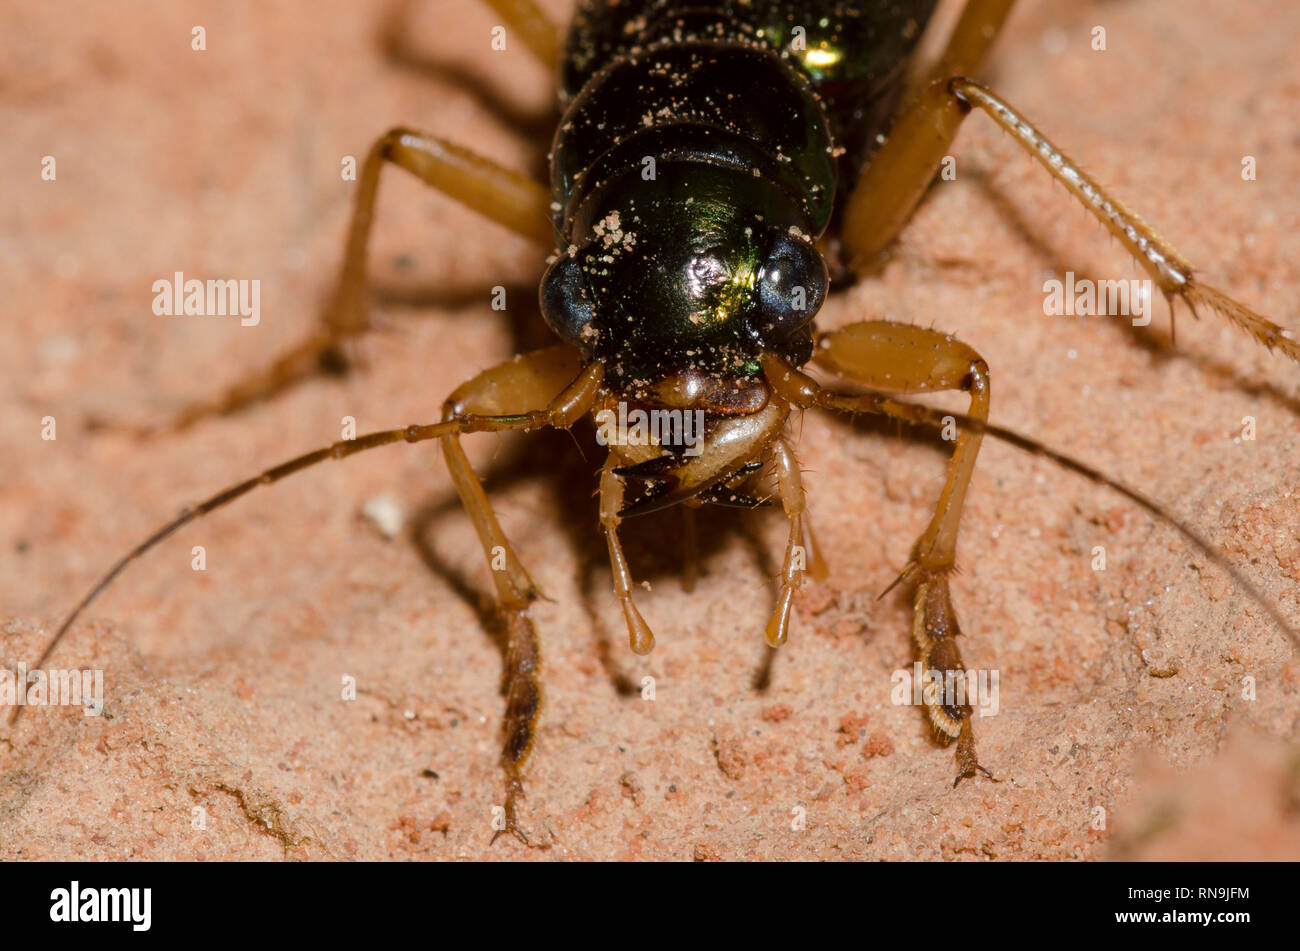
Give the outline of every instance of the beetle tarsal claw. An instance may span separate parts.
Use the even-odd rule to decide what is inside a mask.
[[[902,583],[913,577],[918,568],[918,564],[915,560],[908,563],[902,571],[877,597],[877,601],[884,599],[889,593]]]
[[[518,800],[524,798],[523,784],[516,774],[508,780],[506,801],[504,809],[504,825],[496,830],[489,842],[490,847],[504,834],[508,834],[529,849],[545,850],[550,848],[551,843],[543,841],[533,842],[518,823],[517,808]]]
[[[956,755],[959,771],[952,784],[955,789],[962,779],[974,777],[977,772],[982,772],[991,782],[1000,782],[989,770],[978,762],[971,723],[969,716],[963,721],[957,743]]]

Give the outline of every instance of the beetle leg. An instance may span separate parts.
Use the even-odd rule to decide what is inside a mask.
[[[849,415],[868,414],[891,418],[903,424],[942,433],[954,424],[974,432],[983,433],[1031,455],[1042,458],[1097,485],[1105,486],[1180,535],[1188,546],[1224,572],[1268,617],[1278,631],[1300,651],[1300,633],[1275,602],[1218,548],[1186,522],[1174,516],[1163,506],[1144,493],[1108,475],[1074,456],[1053,448],[1030,436],[964,413],[950,412],[876,392],[842,392],[824,387],[777,354],[769,351],[759,356],[762,369],[776,399],[788,409],[817,407]]]
[[[1015,0],[967,0],[960,16],[939,59],[927,72],[927,83],[957,75],[970,75],[977,72],[1015,4]]]
[[[972,80],[956,76],[935,81],[898,118],[887,139],[868,164],[845,207],[844,242],[851,269],[860,274],[871,269],[908,219],[936,173],[964,117],[975,107],[987,114],[1059,182],[1114,235],[1165,295],[1173,321],[1173,298],[1181,297],[1195,316],[1199,304],[1218,312],[1271,351],[1275,346],[1293,360],[1300,362],[1300,338],[1197,278],[1190,263],[1150,225],[1115,198],[1000,97]]]
[[[929,329],[885,321],[861,322],[821,336],[813,356],[817,365],[849,381],[885,391],[913,393],[960,389],[970,394],[968,417],[984,424],[989,408],[989,375],[986,363],[972,348],[950,336]],[[910,561],[894,584],[915,581],[913,639],[928,683],[932,672],[946,685],[966,676],[956,638],[961,633],[951,599],[948,577],[954,567],[960,516],[982,438],[982,431],[954,425],[955,446],[934,516],[915,544]],[[971,705],[941,702],[953,697],[926,698],[926,709],[935,730],[949,740],[957,740],[958,781],[984,769],[978,762],[970,723]],[[847,397],[844,405],[833,408],[851,408],[852,397]],[[813,390],[809,403],[824,391]],[[784,388],[769,376],[778,392]],[[816,386],[805,376],[804,386]]]
[[[558,68],[561,43],[560,33],[555,24],[532,0],[485,0],[524,43],[542,64],[553,71]]]
[[[581,368],[576,354],[567,347],[553,347],[520,357],[484,372],[455,391],[446,403],[442,422],[373,432],[305,453],[232,485],[184,511],[117,561],[80,601],[47,644],[33,669],[42,668],[83,612],[132,563],[185,526],[260,487],[270,485],[313,466],[391,444],[441,439],[455,483],[491,561],[497,544],[502,545],[503,573],[493,576],[511,631],[506,668],[508,711],[505,721],[506,747],[503,757],[509,782],[506,810],[507,830],[523,838],[513,820],[515,799],[523,793],[519,777],[530,748],[539,705],[536,639],[526,613],[528,604],[537,592],[502,533],[479,482],[460,448],[458,436],[468,432],[533,431],[547,427],[567,429],[591,408],[603,378],[603,365],[595,362]],[[14,723],[25,707],[16,706],[9,722]]]
[[[775,464],[778,488],[784,512],[789,522],[789,533],[781,575],[781,585],[776,605],[765,630],[765,638],[768,645],[774,648],[784,644],[788,635],[790,613],[795,590],[803,584],[805,571],[810,571],[818,580],[825,577],[826,569],[818,551],[811,543],[811,534],[806,525],[806,500],[797,459],[785,439],[777,439],[769,452]]]
[[[623,482],[615,471],[619,465],[612,452],[606,459],[600,482],[600,522],[607,540],[615,595],[622,607],[628,631],[630,647],[635,654],[644,655],[653,651],[655,639],[649,626],[635,606],[632,596],[633,581],[617,534],[623,503]]]
[[[537,634],[527,611],[540,592],[520,562],[497,519],[481,483],[465,455],[457,434],[443,438],[442,447],[455,487],[473,523],[492,571],[498,607],[508,629],[504,676],[506,711],[503,723],[504,744],[501,761],[507,780],[503,828],[497,829],[492,841],[506,831],[527,845],[532,845],[517,823],[517,802],[523,795],[522,775],[535,741],[535,729],[541,713],[542,689],[540,679],[541,657]],[[576,353],[568,347],[554,347],[524,355],[486,371],[453,392],[444,405],[444,420],[481,416],[545,415],[550,426],[568,429],[589,410],[597,394],[601,377],[598,364],[591,364],[571,383],[579,367]],[[528,409],[541,405],[548,407],[543,411]]]
[[[887,321],[865,321],[819,336],[813,359],[817,365],[845,379],[886,392],[915,393],[961,389],[971,396],[968,416],[986,422],[989,408],[989,377],[987,364],[972,348],[953,337],[930,329]],[[947,571],[952,567],[962,506],[983,434],[953,426],[955,444],[947,480],[931,523],[918,541],[913,561],[918,572]]]
[[[933,85],[954,76],[976,74],[1014,5],[1014,0],[968,0],[939,60],[925,74],[921,89],[910,88],[890,121],[886,141],[870,156],[846,202],[842,240],[850,269],[859,276],[878,267],[884,261],[884,251],[897,237],[937,173],[942,159],[948,154],[964,113],[932,98]]]
[[[934,177],[956,134],[957,125],[936,124],[934,128],[924,128],[924,119],[918,116],[918,100],[934,81],[957,75],[976,75],[1011,11],[1015,0],[967,0],[942,54],[932,66],[908,79],[908,87],[889,121],[885,142],[870,154],[849,194],[842,234],[844,257],[852,271],[859,276],[884,263],[884,250],[896,238]],[[933,164],[917,165],[927,160]]]
[[[367,250],[372,227],[381,170],[388,162],[407,170],[431,186],[497,222],[548,247],[554,242],[549,210],[550,194],[544,186],[447,141],[405,128],[395,128],[379,139],[372,147],[362,169],[340,277],[323,317],[324,326],[276,360],[271,366],[236,383],[215,401],[197,403],[181,411],[169,426],[177,431],[205,418],[233,413],[251,404],[271,398],[288,387],[319,372],[346,366],[343,342],[368,330],[371,322],[365,298]]]
[[[522,775],[533,746],[541,708],[540,649],[528,608],[539,592],[518,559],[497,520],[481,484],[460,447],[459,436],[468,432],[533,431],[547,427],[568,429],[592,408],[603,378],[603,366],[596,362],[580,368],[576,353],[567,347],[553,347],[531,353],[487,370],[454,391],[444,405],[443,420],[435,424],[375,432],[304,454],[226,489],[168,523],[115,564],[73,611],[46,647],[37,665],[43,666],[79,615],[130,563],[185,525],[261,486],[270,484],[318,463],[401,441],[412,442],[439,439],[454,483],[492,567],[502,566],[492,572],[499,608],[508,628],[503,683],[506,701],[501,762],[507,778],[503,825],[492,837],[508,832],[531,846],[517,822],[517,802],[523,795]]]
[[[325,320],[329,328],[342,333],[359,332],[370,325],[364,302],[367,251],[381,171],[386,163],[394,164],[477,212],[546,247],[553,247],[555,238],[550,217],[550,193],[545,186],[528,177],[502,167],[456,144],[415,130],[400,127],[390,130],[372,146],[362,170],[340,278]]]

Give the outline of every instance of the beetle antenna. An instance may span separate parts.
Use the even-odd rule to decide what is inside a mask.
[[[323,461],[343,458],[365,450],[397,442],[413,443],[441,437],[465,430],[465,419],[456,419],[435,424],[417,425],[369,433],[350,440],[339,441],[321,449],[301,455],[227,488],[195,506],[188,507],[178,516],[157,530],[114,564],[81,600],[62,624],[45,648],[34,667],[42,668],[75,622],[89,605],[99,597],[130,564],[187,524],[234,501],[257,487],[270,484]],[[9,724],[16,723],[24,707],[16,705]]]

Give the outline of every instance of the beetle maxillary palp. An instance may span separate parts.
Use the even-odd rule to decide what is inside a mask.
[[[617,534],[617,529],[621,521],[619,514],[623,506],[623,483],[615,472],[618,463],[612,452],[607,458],[600,481],[600,521],[607,540],[613,578],[614,592],[622,607],[628,630],[630,649],[638,655],[645,655],[651,652],[656,644],[653,632],[636,607],[632,597],[633,580]]]
[[[811,566],[814,576],[825,576],[825,567],[815,549],[808,545],[810,534],[804,526],[806,503],[797,458],[783,438],[773,443],[770,453],[775,466],[779,492],[785,514],[789,520],[789,534],[781,576],[781,586],[776,605],[765,629],[765,639],[770,648],[780,647],[787,639],[794,591],[803,584],[805,569]]]

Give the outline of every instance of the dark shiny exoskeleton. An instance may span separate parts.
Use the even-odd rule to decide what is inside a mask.
[[[937,0],[874,3],[656,0],[628,3],[600,0],[582,5],[570,29],[561,79],[566,110],[552,145],[553,216],[561,252],[541,284],[542,311],[557,334],[607,366],[606,384],[636,400],[673,375],[694,376],[693,390],[715,392],[709,412],[746,411],[745,399],[734,397],[740,382],[759,373],[758,356],[765,349],[802,365],[812,353],[812,321],[827,292],[827,269],[816,243],[833,223],[839,191],[861,165],[897,102],[904,68]]]

